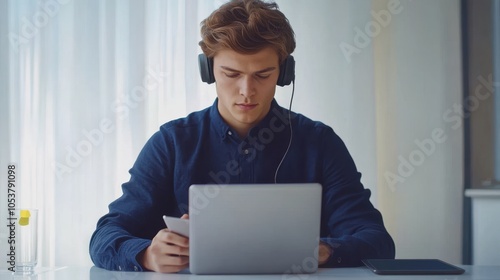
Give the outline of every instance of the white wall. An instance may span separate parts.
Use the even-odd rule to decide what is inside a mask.
[[[296,62],[296,88],[292,110],[304,114],[312,119],[321,121],[331,126],[334,130],[344,141],[355,161],[358,168],[362,173],[362,183],[373,192],[372,201],[377,204],[376,147],[375,104],[373,68],[373,51],[371,47],[367,47],[350,59],[344,55],[339,46],[342,42],[352,42],[354,35],[354,27],[364,25],[369,17],[371,8],[371,1],[366,0],[358,1],[343,0],[339,1],[323,0],[307,1],[293,0],[277,1],[282,11],[288,18],[296,34],[297,47],[294,55]],[[289,87],[278,90],[277,99],[281,105],[288,106],[291,91]]]
[[[460,32],[459,1],[414,1],[404,3],[404,8],[401,13],[375,40],[375,65],[377,105],[377,142],[378,182],[380,207],[384,214],[389,229],[395,237],[397,245],[397,256],[401,258],[417,257],[439,258],[456,263],[461,263],[462,232],[463,160],[463,130],[458,113],[450,113],[457,104],[461,104],[462,89],[461,84]],[[400,182],[391,186],[385,177],[388,171],[401,176]],[[414,172],[403,170],[401,157],[408,160],[414,168]],[[425,149],[420,148],[415,141],[426,141]],[[376,1],[375,10],[382,5],[381,1]]]

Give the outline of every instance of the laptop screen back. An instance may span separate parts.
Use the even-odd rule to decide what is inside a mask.
[[[190,272],[197,274],[232,274],[311,273],[317,270],[317,265],[320,225],[322,187],[318,184],[249,184],[247,185],[192,185],[189,190],[190,238]]]

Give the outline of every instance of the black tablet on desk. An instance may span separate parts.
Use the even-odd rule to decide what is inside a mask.
[[[461,274],[465,272],[465,270],[440,260],[436,259],[367,259],[363,260],[363,263],[376,274],[391,275],[436,275],[457,274]]]

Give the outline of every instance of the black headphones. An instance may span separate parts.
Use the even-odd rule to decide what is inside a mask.
[[[295,62],[294,57],[290,55],[280,64],[280,71],[279,76],[277,81],[277,85],[280,86],[290,85],[290,84],[295,78]],[[202,81],[210,84],[215,82],[215,78],[213,72],[213,58],[208,58],[204,53],[198,55],[198,59],[200,72]]]

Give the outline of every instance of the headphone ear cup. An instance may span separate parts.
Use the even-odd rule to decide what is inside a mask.
[[[215,82],[215,78],[213,72],[213,60],[212,58],[208,58],[204,53],[198,55],[198,61],[200,73],[202,81],[207,83],[210,84]]]
[[[295,62],[294,57],[290,55],[281,63],[280,67],[280,71],[277,83],[278,86],[281,86],[290,85],[291,82],[294,81],[295,77]]]

